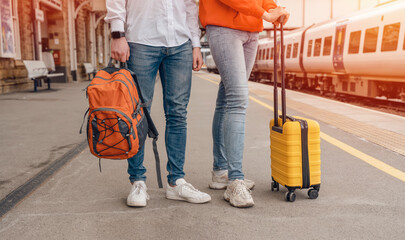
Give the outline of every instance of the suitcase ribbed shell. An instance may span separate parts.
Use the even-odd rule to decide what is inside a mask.
[[[303,184],[302,159],[301,138],[301,127],[299,121],[292,121],[288,120],[283,126],[283,134],[273,130],[274,120],[273,118],[270,123],[270,137],[271,143],[270,147],[271,151],[271,162],[272,176],[275,181],[284,186],[302,188]],[[299,117],[294,117],[297,119],[303,119],[307,121],[308,125],[308,150],[309,162],[310,186],[319,185],[321,182],[321,172],[320,149],[320,129],[319,125],[316,121]],[[282,121],[279,117],[279,125],[282,126]]]

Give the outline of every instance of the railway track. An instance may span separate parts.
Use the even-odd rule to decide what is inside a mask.
[[[350,95],[342,94],[330,93],[320,94],[319,90],[300,89],[302,90],[287,88],[290,90],[309,94],[334,100],[351,104],[362,107],[365,107],[371,109],[396,115],[405,117],[405,102],[399,100],[391,100],[375,98],[370,98]],[[273,85],[273,82],[268,80],[263,80],[258,82],[261,84]]]
[[[362,97],[347,95],[340,94],[339,96],[336,96],[337,100],[344,102],[350,103],[356,105],[364,106],[375,110],[379,110],[390,113],[402,116],[405,116],[405,102],[399,100],[392,100],[373,98]]]

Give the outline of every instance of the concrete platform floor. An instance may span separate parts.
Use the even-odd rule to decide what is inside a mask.
[[[0,239],[211,239],[402,239],[405,233],[405,181],[374,166],[328,141],[322,140],[322,183],[319,198],[315,200],[307,199],[306,190],[297,192],[297,200],[293,203],[284,201],[285,188],[281,187],[280,192],[271,192],[269,133],[268,124],[274,113],[262,104],[273,105],[267,97],[251,92],[251,96],[261,102],[250,101],[247,116],[244,167],[246,177],[257,182],[252,195],[256,204],[253,208],[243,209],[234,208],[223,200],[223,191],[208,190],[212,166],[212,150],[211,127],[217,89],[216,80],[217,76],[198,72],[194,77],[188,117],[188,140],[185,170],[187,180],[200,190],[208,193],[213,197],[210,203],[198,205],[164,199],[164,190],[157,187],[151,141],[147,142],[145,165],[149,170],[147,183],[151,199],[146,208],[128,208],[125,201],[130,188],[126,171],[127,165],[125,161],[102,160],[102,174],[98,169],[98,160],[86,149],[0,220]],[[405,170],[405,157],[384,147],[358,137],[327,123],[320,121],[321,129],[324,134],[344,143],[353,148],[396,169],[402,174]],[[161,89],[158,82],[152,109],[152,116],[161,133],[164,134],[164,117],[162,108]],[[162,161],[162,173],[166,173],[164,164],[166,159],[163,138],[158,143]],[[291,108],[289,112],[293,115],[307,115]],[[265,92],[263,86],[254,86]]]

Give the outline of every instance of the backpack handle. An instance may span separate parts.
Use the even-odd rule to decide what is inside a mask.
[[[115,67],[115,65],[114,61],[117,62],[118,62],[118,61],[112,58],[111,57],[107,66],[108,67]],[[119,62],[120,64],[120,68],[122,68],[128,70],[129,70],[128,67],[127,62]]]

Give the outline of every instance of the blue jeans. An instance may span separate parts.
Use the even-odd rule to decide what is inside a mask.
[[[163,102],[166,121],[165,137],[166,149],[168,158],[167,167],[169,184],[175,185],[176,180],[185,176],[183,169],[185,159],[185,155],[187,131],[187,107],[189,100],[191,88],[192,70],[192,46],[190,41],[179,46],[173,47],[158,47],[150,46],[134,43],[129,43],[130,49],[130,57],[128,61],[128,68],[136,74],[145,101],[152,101],[154,93],[155,80],[159,69],[163,93]],[[129,178],[131,182],[142,180],[147,180],[145,175],[146,169],[143,165],[144,155],[144,145],[136,156],[128,159],[128,168]]]
[[[229,180],[244,179],[244,175],[242,169],[245,129],[245,121],[246,111],[248,104],[248,79],[252,69],[256,55],[258,42],[258,33],[254,33],[216,26],[209,25],[207,28],[207,34],[212,55],[221,76],[217,98],[212,130],[213,142],[213,155],[214,159],[213,166],[213,171],[222,170],[228,170],[228,176]]]

